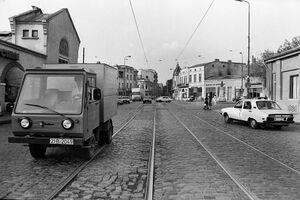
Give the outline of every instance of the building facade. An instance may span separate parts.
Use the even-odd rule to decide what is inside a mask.
[[[158,75],[156,71],[152,69],[139,69],[138,74],[138,87],[144,89],[146,97],[147,96],[155,97],[159,96],[159,90],[158,79]]]
[[[25,70],[29,68],[41,67],[44,63],[77,63],[80,40],[69,13],[67,9],[62,9],[52,14],[44,14],[41,9],[33,6],[33,9],[15,16],[9,18],[11,28],[11,32],[0,32],[0,93],[0,98],[1,110],[4,111],[6,102],[14,102]]]
[[[132,88],[136,88],[137,86],[137,82],[138,70],[137,70],[130,66],[124,65],[119,65],[117,66],[118,70],[118,95],[121,96],[131,96],[132,92]]]
[[[299,97],[300,93],[300,83],[299,79],[300,73],[300,47],[275,55],[265,61],[267,69],[266,72],[267,73],[266,80],[266,90],[267,96],[271,99],[276,101],[283,108],[294,114],[295,118],[295,121],[300,122],[300,113],[299,115],[300,99]]]
[[[219,101],[232,101],[234,98],[247,95],[246,85],[244,73],[246,69],[242,71],[242,63],[237,63],[230,60],[226,62],[215,59],[214,61],[206,63],[196,65],[186,68],[180,70],[177,74],[173,73],[173,83],[178,85],[173,85],[174,93],[174,98],[178,100],[183,100],[189,97],[194,97],[198,100],[202,100],[206,97],[212,97],[216,96]],[[264,96],[263,85],[263,80],[258,77],[250,77],[251,86],[249,84],[250,97]],[[246,68],[244,64],[243,63],[243,68]]]

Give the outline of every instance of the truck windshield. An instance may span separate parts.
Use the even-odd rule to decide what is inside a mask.
[[[16,106],[15,113],[30,113],[35,114],[39,113],[44,114],[55,114],[59,113],[68,114],[80,114],[82,109],[83,85],[83,75],[75,75],[47,74],[27,74],[25,77]],[[33,104],[37,105],[39,106],[30,106]],[[50,108],[45,110],[43,107]]]

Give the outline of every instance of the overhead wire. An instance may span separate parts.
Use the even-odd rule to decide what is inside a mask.
[[[131,0],[129,0],[131,8],[131,9],[135,23],[139,38],[143,51],[145,60],[147,64],[148,67],[148,61],[145,50],[141,36],[137,22],[134,10],[132,4]]]
[[[189,38],[184,47],[180,53],[176,58],[175,60],[178,61],[179,58],[183,53],[188,45],[195,34],[197,30],[203,21],[205,17],[215,1],[216,0],[212,0],[212,1],[208,8],[198,23],[195,29]]]

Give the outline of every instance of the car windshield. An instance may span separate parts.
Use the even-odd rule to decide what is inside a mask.
[[[40,114],[44,113],[51,114],[59,113],[68,114],[80,114],[82,106],[83,82],[83,75],[79,75],[45,74],[27,74],[24,78],[24,82],[22,86],[20,94],[16,106],[16,113],[29,113]]]
[[[277,103],[273,101],[257,101],[256,104],[258,109],[263,110],[281,110],[281,109]]]

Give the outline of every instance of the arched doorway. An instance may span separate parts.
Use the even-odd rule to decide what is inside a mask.
[[[11,62],[5,67],[2,73],[1,80],[2,83],[3,81],[6,85],[5,86],[5,102],[14,102],[16,99],[18,93],[19,87],[20,87],[24,72],[24,69],[19,63],[15,62]]]

